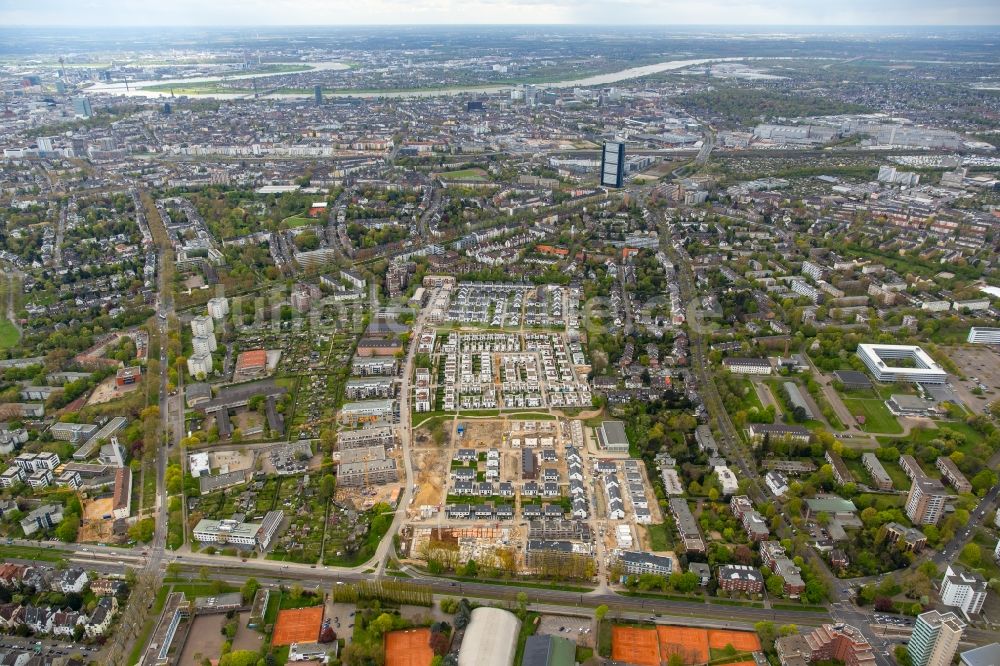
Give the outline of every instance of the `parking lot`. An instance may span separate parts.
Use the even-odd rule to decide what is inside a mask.
[[[542,615],[536,633],[540,635],[547,635],[562,636],[574,641],[579,645],[585,647],[590,647],[594,645],[591,619],[584,617],[565,616],[555,615]]]
[[[990,346],[952,346],[946,350],[951,360],[958,366],[965,378],[964,380],[951,376],[952,384],[955,391],[966,405],[975,412],[981,413],[989,402],[995,399],[1000,391],[1000,355]]]

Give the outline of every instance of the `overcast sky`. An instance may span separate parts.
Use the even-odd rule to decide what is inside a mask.
[[[1000,25],[1000,0],[0,0],[0,25],[93,26],[155,26],[174,25],[207,26],[262,25],[431,24],[649,24],[810,25]]]

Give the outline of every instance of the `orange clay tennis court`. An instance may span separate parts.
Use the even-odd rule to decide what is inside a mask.
[[[612,659],[619,662],[624,662],[638,666],[660,666],[659,646],[656,633],[653,629],[625,626],[612,626]]]
[[[385,666],[429,666],[434,656],[433,652],[429,644],[430,630],[426,628],[388,632],[385,636]]]
[[[724,649],[729,643],[739,652],[748,652],[759,651],[761,647],[759,640],[755,633],[746,631],[723,630],[711,629],[708,632],[708,644],[710,648],[717,649]]]
[[[703,664],[710,660],[709,644],[707,631],[702,628],[677,626],[673,625],[659,625],[657,630],[660,652],[665,663],[671,655],[678,654],[683,660],[685,664]]]
[[[272,645],[277,646],[289,645],[295,643],[314,642],[318,640],[324,612],[323,606],[315,606],[306,608],[283,610],[278,613],[272,639]]]

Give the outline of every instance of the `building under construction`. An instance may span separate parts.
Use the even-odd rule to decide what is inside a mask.
[[[367,487],[373,484],[383,484],[396,482],[399,478],[397,465],[395,459],[387,457],[385,447],[381,445],[372,446],[341,451],[341,457],[337,473],[338,485],[342,487]]]

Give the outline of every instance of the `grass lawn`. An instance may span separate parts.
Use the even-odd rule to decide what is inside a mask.
[[[295,215],[284,219],[280,224],[281,228],[291,229],[318,224],[319,221],[317,219],[305,217],[300,215]]]
[[[0,559],[10,558],[17,559],[43,561],[55,562],[68,556],[72,553],[70,553],[55,549],[46,549],[27,546],[4,545],[0,547]]]
[[[904,490],[909,487],[910,481],[896,460],[890,461],[880,461],[882,465],[892,480],[894,488],[898,490]]]
[[[274,660],[273,663],[278,664],[284,664],[288,663],[288,658],[290,650],[290,645],[283,646],[272,648],[271,652],[274,656]]]
[[[271,594],[268,599],[268,604],[264,616],[264,621],[265,625],[273,625],[276,620],[278,612],[281,608],[281,601],[282,593],[280,591]]]
[[[478,168],[471,168],[462,170],[443,172],[439,173],[438,177],[443,180],[462,180],[486,182],[490,179],[487,172]]]
[[[524,652],[527,638],[533,635],[536,630],[535,621],[541,614],[533,612],[528,612],[524,620],[521,624],[521,628],[517,640],[517,646],[514,661],[515,664],[521,664],[523,659]]]
[[[182,592],[190,599],[201,596],[212,596],[218,593],[214,583],[186,583],[180,584],[174,583],[172,586],[172,592]],[[230,592],[237,589],[232,584],[221,583],[221,592]]]
[[[865,417],[865,423],[860,426],[863,431],[873,433],[898,434],[903,432],[902,428],[882,401],[878,399],[844,398],[843,402],[846,408],[854,415],[861,415]]]
[[[764,608],[764,604],[761,602],[748,601],[720,598],[709,598],[708,600],[710,604],[733,606],[740,606],[756,608]]]
[[[0,319],[0,348],[9,348],[14,347],[19,343],[20,337],[20,333],[13,323],[5,318]]]
[[[666,528],[664,524],[653,524],[645,526],[650,542],[651,550],[655,552],[668,550],[669,547]]]
[[[751,380],[748,378],[744,380],[744,385],[747,391],[743,398],[743,406],[747,409],[754,407],[763,410],[764,407]],[[780,401],[776,400],[780,404]]]

